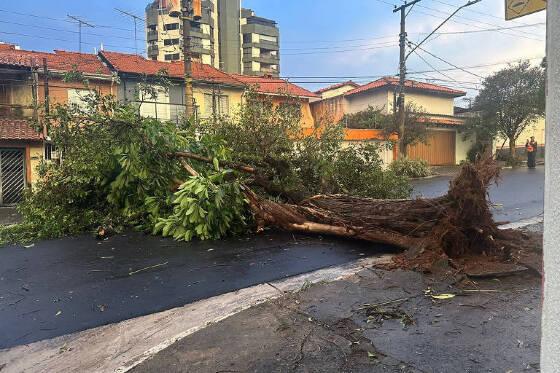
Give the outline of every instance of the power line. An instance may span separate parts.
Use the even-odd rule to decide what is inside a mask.
[[[71,43],[75,42],[67,39],[65,39],[57,38],[38,35],[32,35],[20,33],[0,31],[0,34],[12,35],[16,36],[27,37],[31,38],[48,40],[59,41]],[[122,46],[123,45],[118,45],[104,44],[105,46],[113,48],[130,49],[134,49],[134,48]],[[99,45],[95,43],[82,42],[82,44],[95,46]]]
[[[74,22],[67,19],[55,18],[42,15],[40,15],[29,13],[25,13],[8,10],[4,9],[0,9],[0,12],[13,14],[17,15],[22,16],[37,18],[44,20],[49,20],[53,21],[70,23],[74,24]],[[97,29],[98,28],[106,28],[124,31],[132,31],[134,30],[122,28],[109,25],[96,24]]]
[[[413,52],[427,65],[431,68],[435,70],[438,70],[432,65],[416,51]],[[438,71],[436,72],[440,74],[443,76],[456,82],[453,78],[446,74],[442,72]]]
[[[419,49],[433,57],[453,67],[461,70],[471,75],[475,76],[479,78],[484,78],[479,75],[469,71],[454,64],[442,58],[437,56],[423,48],[419,45],[409,41],[409,43],[415,45],[415,48],[412,50]]]
[[[90,23],[85,21],[78,17],[77,16],[67,15],[67,17],[77,22],[78,23],[79,31],[79,51],[81,54],[82,50],[82,28],[83,26],[92,28],[96,27]]]
[[[133,21],[134,25],[134,36],[135,50],[135,54],[138,54],[138,50],[137,41],[138,41],[137,34],[137,20],[141,20],[145,21],[145,19],[134,14],[117,8],[115,8],[116,11],[128,17],[131,17]]]

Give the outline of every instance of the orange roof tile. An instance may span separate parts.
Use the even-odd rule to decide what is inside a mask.
[[[17,140],[40,141],[42,138],[42,134],[37,132],[30,126],[28,122],[24,120],[8,119],[0,119],[0,140]]]
[[[166,62],[150,60],[138,55],[107,51],[103,51],[99,54],[105,58],[110,65],[116,70],[123,73],[138,74],[155,75],[165,69],[171,78],[184,78],[184,63],[179,61]],[[241,86],[242,84],[231,76],[209,65],[194,61],[192,63],[192,73],[194,81],[201,81]]]
[[[428,91],[458,97],[466,95],[466,92],[435,84],[420,82],[412,80],[405,80],[405,87],[420,90]],[[399,83],[399,79],[392,77],[385,77],[358,87],[345,93],[346,96],[356,94],[383,87],[397,87]]]
[[[57,50],[52,53],[23,50],[16,49],[16,46],[7,44],[9,45],[3,45],[0,49],[0,64],[15,66],[30,67],[41,67],[43,64],[43,58],[46,58],[49,70],[61,72],[67,72],[76,69],[81,72],[88,74],[111,76],[111,71],[98,59],[97,55],[93,54],[81,53]]]
[[[257,92],[267,94],[286,94],[299,97],[314,98],[318,98],[318,95],[292,83],[282,79],[269,76],[251,76],[236,74],[231,74],[231,76],[246,85],[256,87]]]

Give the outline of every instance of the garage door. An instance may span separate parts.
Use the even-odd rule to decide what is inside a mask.
[[[409,147],[408,152],[408,157],[411,159],[422,159],[427,161],[431,165],[455,165],[456,163],[455,155],[456,133],[455,131],[429,131],[428,140],[427,144],[420,143]]]
[[[19,149],[0,149],[0,205],[10,205],[18,203],[21,199],[23,191],[25,187],[25,174],[24,151]]]

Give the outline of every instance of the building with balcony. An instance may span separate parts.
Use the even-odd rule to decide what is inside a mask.
[[[183,42],[182,33],[181,0],[155,0],[146,7],[146,21],[147,55],[150,60],[173,61],[182,60],[182,50]],[[191,42],[193,59],[218,68],[220,66],[218,32],[218,15],[217,0],[203,0],[202,5],[202,20],[191,23]]]
[[[228,73],[251,75],[279,75],[279,32],[276,22],[265,18],[257,17],[251,9],[241,9],[241,0],[203,0],[202,5],[202,19],[191,23],[191,38],[192,54],[195,60],[212,66]],[[182,35],[181,0],[155,0],[146,7],[146,19],[147,55],[149,59],[163,61],[174,61],[183,59],[182,51],[183,43]]]
[[[247,9],[241,9],[241,31],[243,39],[242,47],[243,51],[242,61],[243,65],[243,74],[248,75],[264,75],[279,76],[280,70],[280,66],[279,39],[280,35],[279,30],[275,21],[256,16],[254,11]]]

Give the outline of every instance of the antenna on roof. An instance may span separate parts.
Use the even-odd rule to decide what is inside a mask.
[[[67,17],[74,21],[78,23],[79,27],[79,51],[81,54],[82,50],[82,26],[90,27],[91,28],[95,28],[95,26],[90,23],[83,20],[76,16],[68,15],[67,16]]]
[[[145,21],[143,20],[145,19],[130,12],[129,12],[116,8],[115,9],[116,11],[124,15],[133,19],[134,26],[134,30],[135,50],[135,54],[139,55],[138,54],[138,50],[137,41],[138,41],[137,34],[137,22],[138,20]]]

